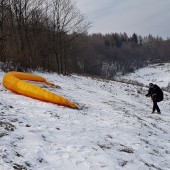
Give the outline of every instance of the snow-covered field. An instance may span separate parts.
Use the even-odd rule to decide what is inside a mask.
[[[162,114],[151,114],[152,108],[151,98],[145,98],[148,88],[114,81],[99,80],[75,75],[69,76],[60,76],[56,74],[48,74],[36,72],[35,74],[41,75],[50,81],[62,87],[60,89],[54,88],[48,89],[67,98],[81,107],[80,111],[36,100],[12,93],[4,88],[2,84],[0,86],[0,170],[26,169],[31,170],[170,170],[170,94],[166,91],[164,101],[158,104],[161,108]],[[170,80],[170,64],[153,66],[138,70],[137,72],[121,78],[138,81],[146,86],[150,82],[156,82],[162,87],[166,87]],[[0,71],[0,75],[1,83],[5,73]]]

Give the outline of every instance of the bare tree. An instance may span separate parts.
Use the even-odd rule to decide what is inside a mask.
[[[3,0],[0,0],[0,57],[2,61],[5,61],[5,48],[6,48],[5,44],[7,37],[7,33],[9,17],[9,7],[7,1]]]
[[[57,65],[57,69],[59,73],[66,74],[68,70],[69,58],[69,50],[71,49],[70,45],[76,36],[77,35],[81,33],[86,32],[90,25],[90,23],[86,21],[86,17],[80,13],[80,11],[76,8],[76,4],[70,0],[53,0],[52,3],[51,15],[52,21],[53,42],[53,47],[56,58]],[[74,32],[76,32],[75,36],[68,36],[71,34],[73,35]]]

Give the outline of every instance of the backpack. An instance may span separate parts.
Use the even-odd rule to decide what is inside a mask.
[[[164,98],[163,91],[160,89],[157,100],[157,102],[159,102],[163,101]]]

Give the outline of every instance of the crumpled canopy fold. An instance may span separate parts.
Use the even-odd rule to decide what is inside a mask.
[[[43,77],[32,74],[20,72],[12,71],[14,72],[8,72],[3,78],[3,85],[8,89],[15,93],[19,94],[36,99],[47,102],[50,102],[56,104],[73,108],[78,108],[78,106],[73,103],[70,102],[70,101],[63,97],[53,93],[48,90],[41,88],[35,85],[29,83],[23,80],[35,81],[38,82],[42,82],[48,85],[55,86],[55,84],[49,82],[44,78]]]

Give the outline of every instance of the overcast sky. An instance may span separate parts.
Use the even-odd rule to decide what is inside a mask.
[[[87,16],[88,20],[92,22],[92,26],[88,33],[111,33],[115,32],[120,33],[126,32],[128,35],[132,35],[135,31],[138,35],[146,35],[151,34],[155,36],[160,36],[164,38],[170,37],[170,0],[76,0],[77,6],[81,11],[81,12]]]

